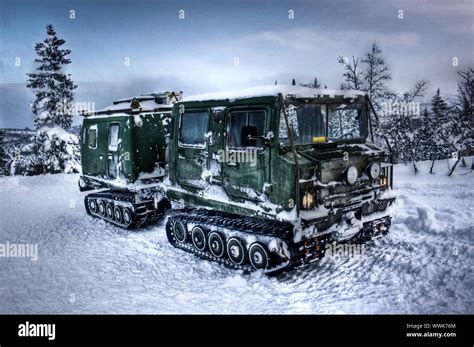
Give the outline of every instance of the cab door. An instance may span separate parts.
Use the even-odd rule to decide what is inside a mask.
[[[226,120],[227,120],[227,131],[225,151],[226,155],[223,171],[224,188],[228,195],[236,197],[254,200],[258,200],[259,196],[264,192],[264,185],[268,180],[270,154],[270,150],[266,143],[267,136],[270,129],[270,122],[271,108],[264,106],[254,106],[250,107],[236,107],[228,109]]]
[[[206,108],[197,108],[195,109],[186,109],[186,111],[179,115],[178,119],[179,123],[179,129],[177,145],[176,171],[177,179],[179,184],[199,189],[205,189],[209,184],[205,177],[208,170],[208,144],[209,118],[210,110]]]

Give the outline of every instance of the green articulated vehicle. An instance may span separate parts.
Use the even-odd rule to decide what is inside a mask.
[[[375,145],[373,140],[372,117],[376,115],[369,98],[359,91],[317,89],[278,85],[252,88],[233,92],[201,94],[181,99],[182,93],[155,94],[124,100],[100,112],[85,114],[82,137],[83,174],[80,180],[81,190],[106,189],[86,195],[85,202],[87,213],[123,227],[130,228],[167,216],[166,229],[168,240],[175,247],[233,268],[247,271],[262,270],[267,273],[276,273],[306,265],[322,258],[328,246],[334,243],[363,243],[387,233],[391,223],[391,209],[395,199],[393,192],[393,170],[389,143],[387,151]]]

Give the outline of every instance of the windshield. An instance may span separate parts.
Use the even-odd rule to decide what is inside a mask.
[[[288,125],[292,132],[293,138],[296,145],[339,140],[359,138],[366,138],[368,131],[368,125],[365,104],[361,103],[345,104],[340,103],[334,104],[291,104],[286,107],[286,112],[288,116]],[[288,130],[285,120],[284,112],[282,111],[280,116],[279,133],[280,142],[284,144],[289,144]]]
[[[365,138],[367,135],[367,122],[366,109],[364,104],[329,104],[328,107],[329,111],[328,120],[328,139],[333,140],[360,138]]]

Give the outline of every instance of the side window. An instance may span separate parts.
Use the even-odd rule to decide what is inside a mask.
[[[196,146],[201,146],[205,144],[206,134],[208,127],[208,110],[204,111],[187,111],[181,116],[180,139],[180,143],[185,145]]]
[[[250,110],[248,111],[233,111],[230,113],[229,122],[230,120],[228,143],[230,148],[255,147],[263,148],[261,136],[262,138],[265,134],[265,128],[266,110]]]
[[[118,151],[119,137],[119,131],[120,127],[119,124],[111,124],[109,127],[108,147],[108,150],[114,152]]]
[[[237,148],[242,147],[241,140],[241,132],[243,127],[247,125],[247,112],[231,112],[230,116],[230,120],[229,143],[229,148]]]
[[[95,126],[91,126],[88,130],[88,147],[91,148],[97,148],[97,127]]]

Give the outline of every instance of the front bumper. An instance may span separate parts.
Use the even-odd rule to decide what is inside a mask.
[[[359,220],[363,220],[363,218],[375,213],[380,213],[386,211],[388,207],[392,205],[396,199],[395,197],[390,197],[392,198],[379,199],[361,202],[353,205],[339,208],[329,211],[328,214],[321,217],[315,218],[302,219],[301,225],[303,229],[308,228],[315,228],[317,233],[320,233],[328,229],[335,224],[340,224],[348,215],[353,213],[354,217]]]
[[[291,250],[293,261],[293,266],[297,268],[298,267],[304,266],[319,260],[324,257],[328,245],[335,241],[332,234],[327,234],[309,239],[306,239],[292,245]],[[387,234],[391,225],[391,216],[385,216],[364,223],[361,229],[350,239],[343,241],[345,243],[365,243],[377,238],[381,237]]]

